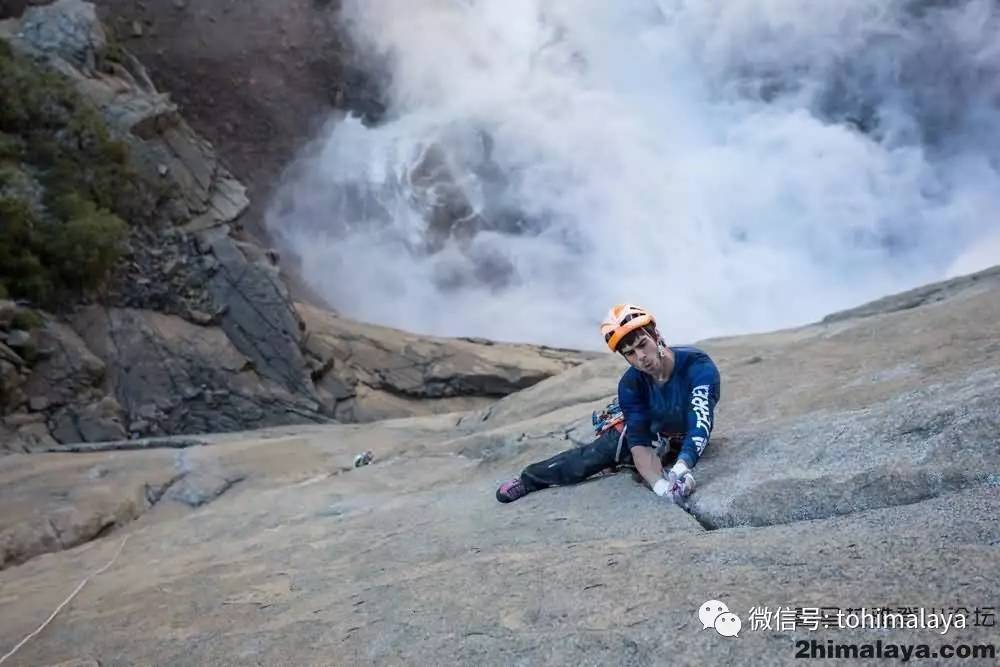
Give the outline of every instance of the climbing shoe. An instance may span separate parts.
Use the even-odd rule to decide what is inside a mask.
[[[496,495],[497,500],[502,503],[507,503],[512,502],[530,493],[528,489],[520,477],[518,477],[503,483],[497,490]]]

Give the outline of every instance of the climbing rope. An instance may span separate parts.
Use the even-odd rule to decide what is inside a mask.
[[[73,599],[83,588],[88,583],[90,579],[101,574],[111,567],[120,555],[130,535],[126,535],[123,539],[118,549],[112,559],[100,569],[84,579],[76,588],[50,615],[36,630],[25,637],[7,653],[0,658],[0,665],[13,655],[29,641],[43,631],[48,624],[53,620],[62,609],[70,603]]]

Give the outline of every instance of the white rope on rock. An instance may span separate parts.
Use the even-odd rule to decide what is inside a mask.
[[[90,579],[101,574],[111,567],[120,555],[130,535],[126,535],[123,539],[118,549],[113,557],[107,564],[84,579],[76,588],[51,614],[36,630],[25,637],[7,653],[0,658],[0,665],[13,655],[29,641],[43,631],[45,628],[65,606],[69,604],[73,599],[83,588],[88,583]]]

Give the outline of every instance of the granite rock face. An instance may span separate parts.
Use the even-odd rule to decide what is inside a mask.
[[[0,530],[8,554],[31,544],[58,551],[51,526],[73,510],[107,528],[86,544],[0,570],[2,590],[21,601],[16,612],[0,610],[0,645],[11,645],[34,628],[84,572],[103,566],[124,534],[132,535],[111,577],[96,580],[101,605],[83,595],[56,623],[59,631],[40,635],[17,656],[28,665],[83,657],[100,661],[230,664],[244,654],[266,663],[324,664],[332,654],[350,663],[615,664],[657,665],[681,654],[690,664],[796,664],[797,642],[959,645],[996,650],[996,628],[983,624],[999,596],[1000,468],[998,425],[1000,346],[991,326],[1000,316],[998,281],[981,276],[968,287],[918,306],[765,334],[701,341],[722,369],[723,390],[712,441],[695,470],[699,484],[689,512],[657,498],[628,474],[606,475],[576,486],[540,491],[506,506],[493,499],[496,486],[526,465],[588,438],[590,410],[610,399],[624,363],[610,355],[580,364],[485,406],[460,413],[349,424],[288,425],[247,433],[199,436],[197,443],[151,439],[143,450],[0,458],[0,504],[10,509]],[[761,627],[761,611],[788,607],[879,608],[941,608],[965,616],[949,629],[858,629]],[[743,620],[740,637],[728,639],[703,628],[696,610],[708,599],[721,600]],[[132,501],[136,488],[158,489],[180,474],[154,505]],[[352,459],[360,451],[372,451],[371,465],[354,469]],[[995,664],[982,653],[968,664]],[[108,486],[117,504],[100,499]]]

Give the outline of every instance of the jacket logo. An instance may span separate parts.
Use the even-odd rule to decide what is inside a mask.
[[[691,407],[697,418],[696,428],[704,429],[707,433],[711,431],[711,422],[709,398],[709,385],[699,385],[692,390]]]

